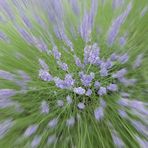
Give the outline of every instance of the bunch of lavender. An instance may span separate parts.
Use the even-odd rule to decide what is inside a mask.
[[[148,60],[148,27],[147,23],[148,17],[148,5],[147,0],[139,1],[117,0],[81,0],[21,0],[0,0],[0,147],[9,148],[34,148],[38,147],[43,148],[50,148],[54,147],[61,148],[96,148],[100,147],[105,148],[115,147],[120,148],[126,147],[133,148],[146,148],[148,145],[148,105],[147,101],[148,89],[148,68],[147,64]]]

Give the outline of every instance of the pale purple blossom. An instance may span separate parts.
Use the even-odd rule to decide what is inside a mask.
[[[99,58],[99,52],[100,50],[97,44],[95,43],[94,43],[91,48],[91,50],[89,54],[88,61],[90,64],[95,64],[96,62]]]
[[[38,127],[38,125],[36,124],[32,124],[34,125],[30,125],[25,131],[24,136],[27,137],[31,136],[33,134],[37,131]]]
[[[37,48],[38,48],[40,52],[47,52],[48,54],[48,47],[42,38],[39,39],[35,37],[33,38],[34,40],[34,44],[36,47]]]
[[[123,98],[129,98],[130,96],[130,94],[125,92],[122,92],[120,93]]]
[[[119,38],[119,43],[122,47],[126,44],[126,40],[124,36],[123,36]]]
[[[139,54],[136,59],[133,65],[133,67],[134,69],[140,67],[140,66],[142,62],[143,57],[144,55],[143,54]]]
[[[113,0],[112,6],[114,10],[115,9],[120,7],[124,4],[124,0]]]
[[[118,103],[119,105],[127,107],[129,104],[129,103],[128,99],[120,98],[118,101]]]
[[[49,81],[49,82],[53,80],[52,76],[48,73],[48,71],[41,69],[39,71],[39,77],[44,81]]]
[[[74,93],[81,95],[84,95],[85,93],[86,92],[84,88],[80,87],[76,87],[73,89]]]
[[[32,29],[32,24],[25,14],[24,13],[23,14],[21,10],[21,19],[22,19],[24,24],[29,28]]]
[[[148,136],[148,127],[143,124],[139,121],[134,120],[130,119],[131,124],[132,124],[137,131],[142,133],[143,135]]]
[[[78,4],[78,0],[70,0],[70,3],[72,7],[72,9],[76,15],[79,15],[80,11],[79,5]]]
[[[80,78],[82,79],[80,79],[83,85],[86,86],[90,86],[93,79],[94,79],[95,75],[94,73],[90,73],[89,75],[85,74],[82,72],[80,74]]]
[[[66,124],[68,127],[72,127],[75,123],[75,118],[71,116],[68,120],[67,118]]]
[[[117,79],[125,86],[130,86],[134,85],[137,81],[136,79],[129,79],[122,77],[124,78],[122,78]]]
[[[75,81],[73,78],[72,74],[66,74],[65,77],[64,81],[66,88],[70,88],[74,85]]]
[[[73,102],[71,97],[68,95],[66,98],[68,104],[72,104],[72,102]]]
[[[147,12],[148,10],[148,6],[145,6],[142,10],[140,15],[143,17]]]
[[[68,69],[68,65],[67,64],[60,61],[57,61],[57,63],[62,70],[67,71]]]
[[[104,116],[104,111],[103,107],[99,107],[95,109],[94,112],[95,117],[97,121],[101,120]]]
[[[60,60],[61,57],[61,53],[58,51],[57,47],[54,47],[52,50],[53,55],[56,60]]]
[[[124,143],[117,133],[118,132],[114,131],[111,133],[112,137],[113,140],[115,145],[119,148],[123,148],[124,147]]]
[[[80,58],[78,58],[75,54],[74,58],[76,65],[77,66],[81,68],[85,67],[84,66],[81,61]]]
[[[35,136],[32,141],[31,143],[31,147],[33,148],[37,147],[40,143],[42,138],[41,136]]]
[[[112,61],[116,61],[118,59],[118,55],[116,53],[112,53],[114,54],[111,54],[110,59]]]
[[[129,57],[127,53],[124,54],[118,57],[119,62],[122,64],[126,63],[128,61]]]
[[[71,89],[73,86],[75,82],[75,80],[73,79],[71,74],[67,74],[66,73],[65,78],[64,80],[59,79],[61,78],[56,77],[55,76],[54,81],[57,87],[63,89]]]
[[[111,46],[114,42],[119,32],[121,26],[125,21],[126,18],[131,10],[132,6],[132,2],[130,2],[127,7],[125,11],[114,20],[113,20],[112,24],[109,29],[107,39],[107,43]]]
[[[118,71],[114,74],[111,76],[114,78],[119,78],[117,79],[122,78],[124,77],[124,76],[127,72],[128,71],[124,68]]]
[[[12,89],[0,89],[0,98],[8,98],[14,96],[16,93],[17,92]]]
[[[7,134],[14,124],[14,120],[13,122],[11,118],[9,119],[7,119],[3,121],[0,121],[0,140]]]
[[[104,99],[100,98],[100,104],[104,109],[106,106],[106,101],[105,103]]]
[[[2,40],[9,43],[10,41],[10,40],[6,34],[4,32],[0,31],[0,40]]]
[[[148,144],[148,141],[139,137],[140,136],[135,136],[136,138],[136,140],[139,144],[141,148],[147,148]]]
[[[85,94],[87,96],[91,96],[92,92],[92,90],[90,89],[88,89]]]
[[[35,41],[33,35],[32,35],[23,28],[19,28],[17,29],[22,37],[26,42],[30,44],[34,44]]]
[[[100,87],[100,89],[98,91],[98,95],[102,96],[106,94],[107,92],[106,88],[104,87]]]
[[[56,118],[52,119],[48,124],[49,127],[51,128],[55,128],[58,123],[58,119]]]
[[[100,82],[96,81],[95,81],[94,86],[97,90],[101,85],[100,84]]]
[[[41,113],[46,114],[50,113],[49,112],[49,105],[48,104],[45,100],[41,102],[41,107],[40,105],[41,111]]]
[[[100,76],[104,77],[108,75],[108,70],[106,68],[102,68],[100,71]]]
[[[81,110],[83,110],[85,108],[85,104],[83,102],[79,102],[81,103],[78,103],[77,107]]]
[[[43,59],[39,59],[39,63],[43,70],[48,71],[49,69],[48,65],[46,63]]]
[[[126,118],[128,116],[126,112],[124,110],[120,110],[119,108],[118,112],[119,114],[122,118]]]
[[[115,84],[109,84],[111,85],[107,86],[107,89],[110,91],[117,91],[118,90],[118,86]]]

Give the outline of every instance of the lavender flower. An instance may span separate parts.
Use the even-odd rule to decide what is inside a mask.
[[[8,98],[15,95],[16,93],[17,92],[11,89],[0,89],[0,98]]]
[[[40,136],[35,136],[32,142],[31,141],[31,146],[32,148],[36,147],[40,144],[42,137]]]
[[[77,107],[82,110],[85,108],[85,104],[81,102],[79,103],[78,103]]]
[[[106,127],[106,121],[109,127],[105,129],[107,133],[110,132],[115,147],[126,147],[126,139],[123,142],[118,132],[114,129],[115,123],[119,120],[125,120],[135,128],[139,133],[143,135],[143,139],[137,138],[139,145],[145,147],[147,146],[144,140],[148,135],[146,126],[148,113],[147,109],[148,103],[143,101],[144,97],[137,99],[133,99],[135,91],[139,92],[139,87],[133,87],[135,84],[138,85],[138,77],[130,77],[138,71],[139,75],[143,69],[135,69],[141,66],[142,60],[145,60],[144,54],[138,55],[132,65],[129,60],[132,50],[123,49],[127,42],[132,45],[136,45],[137,49],[144,47],[139,44],[145,41],[141,39],[137,44],[134,44],[133,39],[139,33],[139,29],[134,25],[134,20],[131,26],[128,22],[129,28],[137,28],[130,41],[126,42],[130,34],[125,25],[121,31],[120,30],[132,8],[132,1],[128,5],[122,0],[113,0],[112,4],[115,12],[108,16],[109,21],[113,17],[112,21],[107,32],[102,29],[106,28],[104,20],[101,16],[104,10],[110,10],[110,2],[105,1],[99,2],[101,11],[98,11],[98,0],[90,0],[89,3],[76,0],[45,0],[41,3],[40,0],[33,1],[23,0],[23,4],[21,1],[13,0],[10,3],[0,0],[0,7],[2,11],[0,14],[0,25],[3,30],[0,33],[0,42],[3,48],[0,53],[0,67],[6,70],[0,70],[0,112],[2,121],[0,121],[0,139],[6,135],[15,122],[12,119],[4,120],[4,118],[12,115],[17,121],[23,112],[22,121],[27,122],[27,118],[23,116],[28,115],[30,125],[24,125],[25,129],[22,137],[18,138],[12,145],[18,146],[22,146],[24,139],[26,142],[25,146],[32,147],[57,147],[65,140],[63,146],[74,147],[86,147],[82,137],[78,143],[75,139],[75,136],[80,136],[89,134],[89,140],[88,147],[94,147],[96,136],[93,132],[94,130],[98,131],[99,126]],[[105,144],[103,139],[99,147],[108,147],[110,142],[106,141]],[[87,124],[87,120],[91,122],[91,113],[94,116],[95,124]],[[35,98],[31,102],[27,99],[23,102],[25,98],[33,94]],[[120,10],[115,8],[121,8],[122,5],[124,10],[115,19],[114,17]],[[146,78],[144,70],[141,79],[141,85]],[[145,87],[138,96],[144,95],[147,91]],[[32,114],[31,103],[34,104],[33,108],[37,112]],[[112,109],[114,118],[107,115]],[[40,121],[34,120],[34,123],[30,123],[32,116]],[[20,37],[15,38],[15,30],[19,33]],[[99,135],[103,135],[103,130],[99,130]],[[132,46],[135,55],[138,51]],[[143,17],[141,16],[138,18],[142,23]],[[53,97],[47,101],[43,99],[49,97]],[[124,126],[125,122],[122,123],[123,131],[126,126]],[[30,68],[31,59],[34,61]],[[94,24],[100,20],[101,24]],[[130,134],[131,127],[126,134]],[[131,71],[130,64],[133,68],[133,72]],[[137,120],[132,118],[137,115]],[[100,17],[95,20],[95,16]],[[39,136],[38,133],[44,133]],[[94,127],[97,122],[98,126]],[[47,141],[46,145],[42,145]],[[137,5],[134,2],[134,7]],[[13,113],[9,114],[10,110]],[[33,75],[37,72],[36,76]],[[87,138],[84,136],[84,140]]]
[[[120,70],[116,72],[116,73],[111,76],[114,78],[119,78],[117,79],[122,78],[123,78],[123,77],[127,72],[128,71],[124,68]]]
[[[72,127],[73,126],[75,122],[75,118],[71,116],[68,120],[67,118],[66,124],[68,127]]]
[[[100,99],[100,104],[104,109],[106,107],[106,103],[101,97]]]
[[[127,62],[129,58],[128,54],[125,54],[121,55],[118,59],[121,64],[123,64]]]
[[[49,127],[51,128],[55,128],[58,123],[58,119],[56,118],[52,119],[48,124]]]
[[[97,121],[101,120],[104,116],[104,111],[103,107],[99,107],[95,109],[94,112],[95,117]]]
[[[80,59],[75,55],[74,57],[76,65],[79,67],[83,68],[83,64],[82,64]]]
[[[110,46],[113,44],[117,36],[121,26],[125,21],[125,20],[129,13],[132,7],[132,3],[129,3],[125,11],[113,21],[111,26],[110,27],[108,33],[107,41]]]
[[[57,47],[54,47],[52,50],[54,58],[57,60],[59,60],[61,57],[61,53],[58,51]]]
[[[89,88],[86,92],[86,96],[91,96],[92,92],[91,88],[90,90]]]
[[[69,105],[73,103],[71,102],[73,102],[71,97],[68,95],[66,98],[67,102]]]
[[[141,55],[138,55],[133,65],[133,67],[134,69],[139,67],[141,65],[142,61],[144,55],[143,54],[139,54]]]
[[[81,87],[77,87],[76,89],[75,87],[73,91],[77,94],[81,95],[85,94],[85,89],[84,89]]]
[[[82,84],[85,86],[90,86],[92,81],[94,78],[94,73],[90,73],[90,75],[87,75],[82,72],[80,75]]]
[[[126,118],[128,116],[126,112],[122,110],[118,110],[119,115],[123,118]]]
[[[39,58],[39,63],[41,66],[43,70],[48,71],[49,70],[48,66],[45,62],[44,60],[40,59]]]
[[[65,63],[58,61],[57,62],[57,63],[60,67],[62,70],[67,71],[68,69],[68,65]]]
[[[44,81],[49,81],[49,82],[53,80],[52,76],[46,71],[42,69],[40,69],[39,72],[39,77]]]
[[[107,86],[107,89],[110,91],[117,91],[118,89],[117,85],[115,84],[109,84],[111,85]]]
[[[107,92],[107,91],[105,87],[100,87],[99,92],[98,90],[98,95],[100,95],[101,96],[106,94]]]
[[[112,137],[115,145],[120,148],[124,147],[124,144],[122,140],[118,135],[116,131],[113,131],[112,133]]]
[[[96,81],[95,82],[94,86],[97,90],[100,86],[100,82]]]
[[[49,106],[47,102],[46,101],[42,101],[41,104],[40,109],[41,107],[41,112],[44,114],[48,114],[49,112]]]
[[[0,139],[2,139],[9,131],[14,124],[15,123],[11,120],[13,119],[6,119],[6,120],[2,122],[1,120],[0,125]]]
[[[32,124],[34,125],[30,125],[26,130],[24,134],[25,137],[29,137],[30,136],[36,132],[38,128],[38,125],[36,124]]]
[[[123,47],[126,43],[126,41],[125,37],[120,37],[119,42],[119,44]]]
[[[102,68],[100,71],[100,75],[103,77],[107,76],[108,74],[108,70],[106,68]]]

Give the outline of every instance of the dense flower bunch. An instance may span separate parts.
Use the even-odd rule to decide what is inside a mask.
[[[0,14],[0,24],[4,30],[0,30],[0,54],[1,58],[0,73],[0,146],[9,147],[81,147],[139,147],[146,148],[148,144],[147,138],[148,134],[147,126],[148,104],[146,101],[147,85],[144,81],[148,81],[144,66],[146,57],[145,50],[134,52],[138,48],[143,48],[142,43],[145,47],[145,41],[138,43],[131,49],[130,48],[134,43],[130,44],[129,32],[120,33],[122,27],[127,20],[136,2],[132,1],[128,3],[123,0],[103,1],[93,0],[81,2],[77,0],[53,0],[21,1],[13,0],[12,2],[0,0],[0,7],[3,11]],[[109,15],[110,11],[108,6],[113,8],[117,12],[124,7],[120,14],[114,18],[106,31],[106,28],[96,27],[97,18],[101,18],[100,11]],[[141,12],[138,12],[141,20],[146,17],[147,7],[144,7]],[[131,38],[135,34],[132,32]],[[98,34],[102,37],[97,38]],[[100,8],[107,8],[104,10]]]

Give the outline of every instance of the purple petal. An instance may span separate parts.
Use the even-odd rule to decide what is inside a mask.
[[[79,103],[78,103],[77,107],[82,110],[85,108],[85,104],[81,102]]]

